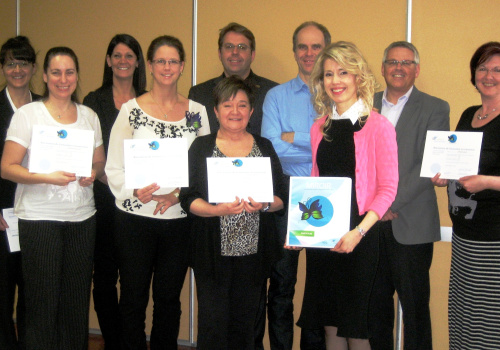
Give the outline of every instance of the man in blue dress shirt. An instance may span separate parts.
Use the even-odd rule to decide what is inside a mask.
[[[302,24],[296,29],[293,35],[293,53],[299,69],[297,77],[283,84],[273,88],[267,93],[263,107],[263,115],[261,135],[271,141],[280,159],[287,182],[291,176],[310,176],[312,164],[312,158],[310,140],[310,129],[316,116],[311,100],[311,94],[307,84],[313,69],[316,57],[326,45],[330,43],[331,37],[326,27],[318,23],[310,21]],[[293,345],[293,329],[294,325],[293,306],[299,251],[284,250],[284,256],[274,267],[271,275],[268,296],[269,337],[272,350],[282,349],[291,350]],[[302,329],[301,336],[301,350],[324,349],[324,330],[310,330]],[[277,218],[282,245],[285,241],[287,224],[287,215]]]

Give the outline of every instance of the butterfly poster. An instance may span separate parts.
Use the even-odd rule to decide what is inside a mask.
[[[157,139],[128,139],[124,140],[125,188],[129,189],[142,188],[156,182],[161,187],[169,188],[178,187],[185,187],[189,186],[188,169],[188,142],[186,138],[161,138]]]
[[[287,245],[304,247],[333,248],[342,236],[349,231],[351,202],[352,179],[339,177],[290,177],[290,191],[288,215]]]

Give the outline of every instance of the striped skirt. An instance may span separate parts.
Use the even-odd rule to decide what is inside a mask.
[[[452,254],[449,299],[449,323],[450,349],[463,350],[500,349],[500,242],[484,242],[465,240],[453,234],[452,245]]]

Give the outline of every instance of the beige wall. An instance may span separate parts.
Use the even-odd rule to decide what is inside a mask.
[[[406,21],[406,0],[390,1],[375,0],[371,1],[358,0],[344,1],[259,0],[240,2],[225,0],[200,0],[198,4],[198,83],[220,74],[222,70],[217,57],[217,30],[233,20],[249,27],[255,34],[257,43],[256,58],[252,67],[256,73],[282,83],[297,75],[296,63],[293,59],[291,38],[294,28],[304,20],[315,20],[327,26],[332,34],[333,40],[346,40],[355,42],[365,55],[383,89],[384,85],[380,73],[380,65],[383,49],[392,41],[405,39]],[[134,35],[146,51],[149,43],[156,35],[167,34],[178,36],[184,43],[188,60],[186,69],[180,83],[180,92],[187,95],[191,80],[191,0],[151,0],[143,3],[136,0],[80,1],[45,0],[23,0],[21,8],[21,33],[29,36],[39,53],[38,64],[42,63],[45,52],[52,46],[65,45],[72,47],[79,57],[81,68],[81,97],[100,85],[106,46],[113,35],[122,32]],[[419,49],[421,56],[421,74],[416,83],[421,90],[449,101],[451,108],[451,124],[453,129],[466,106],[479,103],[479,97],[469,82],[468,63],[475,48],[488,40],[498,40],[496,15],[500,10],[500,4],[497,0],[467,1],[444,0],[440,1],[423,0],[413,2],[413,16],[412,41]],[[434,345],[436,349],[448,348],[447,301],[451,245],[445,241],[435,245],[434,262],[431,271],[432,294],[431,299]],[[0,15],[0,41],[15,34],[15,0],[2,0]],[[306,265],[301,257],[299,280],[297,284],[296,317],[300,311]],[[447,211],[446,192],[440,188],[438,192],[442,225],[451,226]],[[180,337],[187,340],[187,293],[185,288],[183,295],[183,327]],[[90,328],[99,328],[92,310]],[[38,93],[41,87],[39,72],[35,85]],[[147,318],[147,330],[151,325],[151,306]],[[296,328],[295,349],[299,348],[298,329]]]

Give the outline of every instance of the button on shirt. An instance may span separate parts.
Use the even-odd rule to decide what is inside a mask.
[[[382,99],[382,107],[380,113],[388,119],[393,125],[395,127],[399,119],[403,109],[409,98],[413,89],[413,85],[404,95],[399,98],[396,104],[389,102],[386,97],[387,93],[387,89],[384,91]]]
[[[310,130],[316,116],[316,113],[311,102],[311,95],[307,85],[298,75],[297,77],[285,83],[271,89],[266,96],[263,107],[262,136],[270,140],[281,162],[282,167],[285,174],[291,176],[310,176],[312,164],[312,156],[310,140]],[[294,140],[292,144],[282,140],[281,137],[282,132],[294,132]]]

